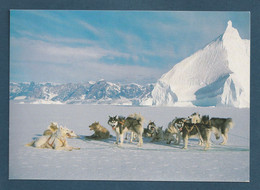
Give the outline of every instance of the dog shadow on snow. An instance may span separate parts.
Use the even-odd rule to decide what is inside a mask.
[[[113,145],[118,146],[115,144],[116,142],[116,137],[111,135],[110,136],[109,138],[105,139],[98,139],[94,138],[91,136],[82,135],[78,135],[78,138],[76,138],[85,142],[103,142],[113,146]],[[175,148],[176,149],[180,149],[184,146],[182,144],[176,145],[172,143],[170,144],[166,144],[166,142],[152,142],[152,140],[151,138],[143,137],[143,144],[142,149],[145,149],[145,146],[148,145],[153,145],[164,146],[169,147],[169,149]],[[122,147],[120,146],[118,147],[124,148],[125,145],[133,145],[133,148],[138,148],[136,147],[138,142],[137,140],[133,140],[132,144],[129,140],[130,139],[124,139],[124,141]],[[125,148],[129,148],[131,147],[127,146]],[[155,147],[155,149],[158,148],[159,150],[159,147]],[[147,148],[150,149],[151,149],[151,147]]]
[[[185,151],[204,151],[202,146],[198,145],[199,140],[194,138],[190,138],[189,141],[188,149],[183,150],[183,144],[182,140],[180,144],[176,144],[172,143],[168,144],[164,141],[157,142],[153,142],[151,138],[143,137],[143,147],[142,145],[141,149],[153,150],[170,151],[182,150]],[[77,139],[81,140],[85,142],[101,142],[105,143],[110,146],[118,146],[114,143],[116,143],[116,137],[111,135],[110,136],[109,138],[105,139],[96,139],[91,136],[82,135],[78,135]],[[206,151],[248,151],[249,149],[245,147],[234,146],[230,145],[224,145],[226,146],[216,144],[213,142],[210,144],[212,145],[210,149]],[[124,142],[121,148],[131,149],[132,148],[136,149],[138,147],[136,147],[138,142],[134,140],[132,143],[127,139],[128,140],[124,140]],[[133,147],[129,147],[129,146],[124,147],[124,143],[126,145],[133,145]],[[146,147],[146,145],[156,145],[153,147]],[[160,149],[160,145],[165,147],[164,149]]]
[[[98,141],[107,143],[112,144],[115,142],[116,142],[116,137],[115,137],[111,135],[110,136],[110,137],[106,139],[100,139],[91,137],[93,136],[78,135],[78,138],[76,139],[79,139],[83,141]]]

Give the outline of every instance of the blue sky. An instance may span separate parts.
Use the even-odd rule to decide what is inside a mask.
[[[63,11],[27,10],[11,10],[10,17],[10,81],[15,82],[27,82],[31,81],[40,82],[74,83],[81,82],[94,81],[104,79],[108,81],[125,83],[134,82],[142,84],[154,82],[177,63],[194,53],[216,38],[224,32],[227,25],[228,19],[232,21],[233,27],[237,28],[242,38],[246,39],[250,39],[250,16],[248,12],[185,12],[163,11]]]

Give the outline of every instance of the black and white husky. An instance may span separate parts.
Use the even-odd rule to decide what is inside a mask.
[[[142,136],[143,130],[143,124],[144,118],[139,114],[131,114],[126,118],[121,116],[117,116],[113,117],[109,116],[108,124],[109,124],[116,133],[116,144],[119,144],[119,137],[120,139],[120,145],[124,144],[123,143],[124,137],[123,139],[124,134],[128,131],[132,132],[137,135],[139,142],[138,141],[138,146],[142,146],[143,142]],[[130,143],[132,140],[132,136],[131,134],[131,138]]]
[[[180,144],[181,138],[181,134],[180,130],[183,126],[185,120],[186,122],[186,119],[184,118],[179,118],[175,117],[175,119],[173,119],[170,123],[169,121],[168,128],[167,127],[164,133],[164,137],[166,141],[167,144],[170,144],[173,140],[174,144]]]
[[[153,137],[158,129],[158,127],[156,126],[154,121],[149,121],[149,122],[145,131],[143,132],[147,135],[145,136],[152,137]]]
[[[210,146],[210,137],[212,128],[210,124],[209,116],[202,116],[201,121],[200,123],[192,123],[192,121],[191,120],[187,120],[183,122],[183,127],[179,130],[182,132],[182,136],[184,141],[184,149],[187,149],[188,141],[189,138],[194,136],[198,136],[199,140],[205,144],[205,146],[204,150],[207,150]]]
[[[234,124],[232,120],[232,118],[211,118],[210,121],[210,123],[212,127],[213,132],[217,140],[218,139],[220,138],[220,134],[223,138],[223,142],[220,144],[222,145],[226,144],[228,139],[228,135],[229,129],[233,128]]]

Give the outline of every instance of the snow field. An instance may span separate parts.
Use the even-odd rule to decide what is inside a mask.
[[[61,179],[80,180],[127,180],[144,181],[148,180],[159,181],[249,181],[249,109],[225,108],[194,108],[158,107],[138,107],[116,106],[92,105],[43,105],[13,104],[11,100],[10,104],[9,153],[9,179],[50,179],[57,180]],[[235,123],[234,128],[230,130],[228,144],[224,146],[217,145],[220,141],[213,140],[212,147],[209,151],[203,151],[203,147],[197,146],[198,140],[195,138],[189,140],[188,150],[181,149],[182,145],[167,145],[164,143],[151,143],[149,139],[145,138],[143,147],[137,148],[137,142],[130,144],[127,140],[121,148],[115,145],[115,134],[107,124],[108,116],[121,115],[126,116],[135,112],[143,115],[145,118],[144,128],[148,124],[149,120],[153,120],[159,126],[166,128],[168,123],[175,117],[186,117],[194,112],[198,112],[202,115],[207,114],[211,117],[232,117]],[[24,145],[32,141],[33,138],[42,134],[52,120],[61,125],[66,126],[80,135],[80,139],[68,139],[68,145],[81,148],[80,150],[66,151],[56,151],[49,149],[39,149],[31,147],[25,147]],[[85,140],[84,136],[93,134],[87,126],[96,121],[98,121],[111,132],[112,138],[104,141]]]

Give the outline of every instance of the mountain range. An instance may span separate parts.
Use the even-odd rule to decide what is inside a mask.
[[[10,99],[21,103],[48,104],[103,104],[126,105],[139,105],[139,101],[144,98],[149,98],[153,89],[153,84],[149,84],[145,86],[142,86],[134,83],[128,84],[117,84],[105,81],[106,80],[99,80],[101,81],[73,84],[74,83],[64,84],[42,83],[36,83],[32,82],[28,83],[18,83],[10,82]]]

